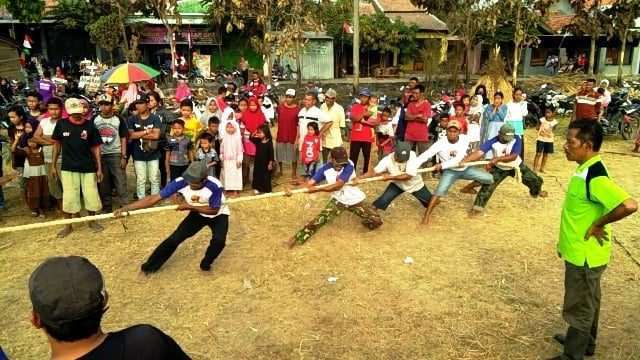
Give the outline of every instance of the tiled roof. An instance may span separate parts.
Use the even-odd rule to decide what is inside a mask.
[[[399,18],[404,22],[410,24],[415,24],[420,30],[435,31],[447,31],[447,27],[445,23],[433,15],[420,8],[413,5],[410,0],[371,0],[370,4],[372,4],[374,9],[383,12],[388,18],[393,19]],[[365,3],[361,1],[360,4],[361,11],[362,11],[362,7]]]
[[[561,32],[564,27],[570,24],[575,15],[552,14],[550,14],[546,24],[555,32]]]

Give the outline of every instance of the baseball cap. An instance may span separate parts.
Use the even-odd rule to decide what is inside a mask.
[[[461,125],[459,121],[457,120],[449,120],[449,122],[447,124],[447,128],[455,128],[459,130],[461,130]]]
[[[65,257],[53,257],[46,260],[35,269],[29,279],[29,292],[33,308],[44,323],[55,327],[71,321],[79,320],[95,314],[104,308],[106,296],[103,277],[98,268],[87,259],[79,256],[69,256]]]
[[[400,162],[405,162],[409,159],[411,150],[411,146],[408,142],[401,141],[396,144],[395,153],[395,159]]]
[[[348,156],[346,151],[344,147],[336,147],[332,149],[331,150],[331,158],[334,163],[339,165],[343,165],[348,163]]]
[[[369,89],[365,87],[366,88],[361,88],[359,92],[359,96],[365,96],[370,97],[371,95],[371,93]]]
[[[208,170],[206,164],[206,162],[202,161],[193,161],[188,167],[182,175],[184,180],[189,183],[195,183],[203,181],[208,175]]]
[[[102,95],[98,97],[98,101],[97,101],[99,105],[102,104],[113,104],[113,97],[107,94],[102,94]]]
[[[499,131],[499,135],[506,141],[510,141],[514,138],[515,134],[515,128],[510,124],[506,123],[501,126],[501,127]]]
[[[325,92],[325,96],[328,97],[334,98],[337,97],[337,94],[335,90],[331,88],[330,88]]]
[[[295,89],[290,88],[286,90],[285,95],[285,96],[289,96],[294,97],[296,96],[296,93]]]
[[[138,94],[138,99],[133,102],[136,104],[138,104],[145,103],[145,104],[149,102],[149,97],[145,94],[140,94],[139,96]]]
[[[83,112],[83,108],[81,100],[76,98],[70,98],[65,101],[65,109],[67,113],[71,115],[74,114],[82,114]]]

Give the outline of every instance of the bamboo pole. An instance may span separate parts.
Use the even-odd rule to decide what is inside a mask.
[[[44,228],[54,226],[59,226],[91,221],[102,220],[116,218],[112,212],[105,214],[101,214],[68,219],[63,219],[45,222],[20,225],[0,228],[0,234],[14,232]],[[224,204],[230,204],[287,196],[295,194],[299,194],[308,192],[308,188],[299,188],[288,192],[284,191],[262,194],[258,195],[227,199]],[[179,205],[168,205],[135,210],[124,213],[125,217],[129,216],[160,212],[172,210],[176,210]],[[384,176],[376,176],[355,181],[351,181],[347,184],[355,185],[383,180]],[[469,162],[464,166],[481,166],[486,165],[489,161],[479,161],[475,162]],[[429,173],[434,171],[436,167],[428,167],[430,168],[419,169],[417,173]],[[318,188],[326,188],[332,184],[317,185]]]

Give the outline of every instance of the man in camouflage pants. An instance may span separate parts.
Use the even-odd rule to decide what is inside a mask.
[[[365,195],[357,186],[347,185],[349,181],[355,178],[355,171],[353,163],[349,160],[346,151],[343,147],[338,147],[331,150],[331,160],[321,167],[307,183],[308,193],[323,192],[332,192],[331,199],[322,212],[285,243],[290,249],[297,244],[303,244],[321,227],[346,210],[360,217],[364,226],[372,230],[382,225],[381,217],[365,202]],[[329,186],[318,188],[316,184],[325,180]]]
[[[470,162],[482,159],[486,153],[492,154],[492,158],[490,162],[486,167],[489,172],[493,175],[494,182],[491,184],[486,184],[482,186],[476,197],[472,211],[472,215],[482,213],[493,193],[500,183],[509,176],[516,177],[516,169],[520,176],[522,183],[529,188],[529,192],[532,197],[547,197],[546,191],[542,191],[543,179],[536,174],[524,164],[520,156],[522,142],[520,137],[516,135],[513,126],[509,124],[505,124],[500,128],[499,135],[482,144],[478,150],[468,155],[463,162]]]

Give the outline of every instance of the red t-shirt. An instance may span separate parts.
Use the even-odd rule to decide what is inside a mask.
[[[414,141],[425,142],[429,140],[428,123],[415,121],[408,121],[406,126],[405,135],[405,141]],[[407,110],[408,113],[414,115],[421,115],[427,119],[431,118],[431,103],[427,100],[423,100],[420,104],[413,102],[409,103]]]
[[[351,131],[351,141],[370,142],[374,142],[374,127],[364,123],[359,122],[353,123]],[[368,108],[358,103],[357,103],[352,106],[351,111],[351,117],[352,119],[357,116],[360,116],[368,112]]]
[[[466,117],[465,116],[459,117],[453,116],[455,117],[451,117],[450,120],[455,120],[459,122],[461,126],[461,128],[460,132],[463,134],[467,134],[468,128],[468,122]]]
[[[297,105],[293,107],[288,107],[283,104],[278,105],[276,110],[278,122],[278,129],[277,133],[276,142],[281,143],[287,143],[291,144],[295,143],[297,133],[299,108]]]
[[[300,152],[301,158],[302,163],[306,165],[319,160],[320,148],[320,141],[319,137],[315,135],[307,134],[304,139],[302,144],[302,148]]]

